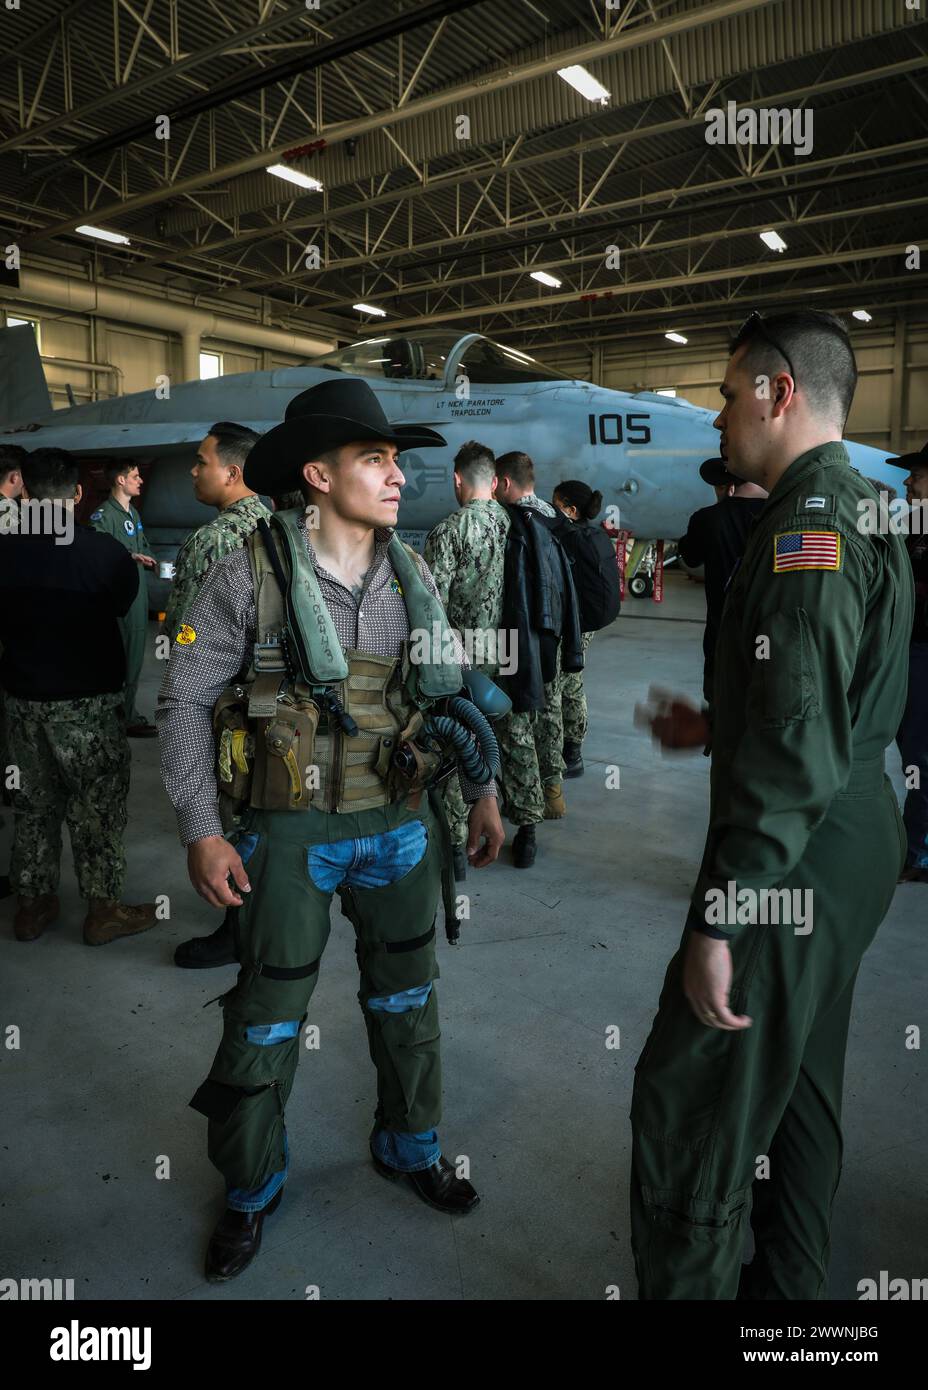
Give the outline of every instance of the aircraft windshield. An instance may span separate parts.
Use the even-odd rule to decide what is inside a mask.
[[[359,341],[327,355],[312,359],[308,365],[368,378],[444,383],[448,359],[462,340],[461,334],[453,335],[440,330],[427,330],[420,333],[378,337]],[[517,350],[479,336],[465,350],[455,371],[463,370],[473,384],[481,385],[560,380],[566,378]]]
[[[565,380],[564,374],[555,372],[521,351],[482,337],[469,344],[463,355],[459,364],[472,383],[482,385],[520,383],[542,381]]]

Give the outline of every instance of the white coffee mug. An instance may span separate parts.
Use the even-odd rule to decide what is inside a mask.
[[[159,562],[159,575],[162,580],[172,580],[175,576],[175,565],[171,562]]]

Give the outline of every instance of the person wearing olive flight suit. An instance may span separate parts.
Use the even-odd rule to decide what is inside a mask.
[[[657,1016],[637,1064],[632,1106],[631,1234],[641,1298],[649,1299],[822,1299],[826,1292],[832,1203],[840,1176],[843,1069],[854,985],[860,962],[889,906],[906,847],[901,815],[883,763],[905,704],[908,642],[912,624],[911,570],[901,537],[862,530],[860,505],[877,494],[851,467],[841,439],[858,377],[853,350],[841,323],[826,313],[808,311],[748,319],[735,339],[723,385],[722,454],[733,471],[770,492],[728,589],[717,643],[713,698],[709,826],[704,856],[679,950],[668,967]],[[648,718],[655,736],[666,749],[702,747],[709,721],[687,702],[655,693],[659,706]],[[748,1212],[756,1241],[754,1260],[741,1268]]]
[[[244,481],[256,491],[278,496],[299,483],[312,512],[280,511],[238,550],[212,566],[173,645],[157,712],[165,784],[177,814],[192,884],[213,907],[238,907],[235,932],[241,969],[236,987],[223,997],[224,1032],[212,1069],[190,1104],[209,1118],[209,1156],[226,1180],[226,1209],[207,1248],[206,1279],[218,1282],[239,1275],[258,1251],[263,1220],[279,1203],[289,1164],[284,1109],[295,1073],[302,1026],[329,931],[329,905],[336,889],[355,930],[362,1010],[377,1076],[378,1100],[369,1148],[378,1173],[407,1181],[427,1204],[452,1215],[473,1210],[478,1194],[442,1156],[437,1133],[441,1096],[435,921],[441,878],[449,873],[450,852],[443,855],[432,801],[399,785],[392,758],[421,726],[421,710],[461,689],[463,650],[453,641],[429,571],[393,534],[404,478],[397,463],[399,449],[443,445],[441,435],[419,426],[391,426],[366,382],[348,378],[319,384],[290,401],[284,423],[262,436],[247,460]],[[468,851],[475,869],[494,861],[504,840],[493,781],[471,784],[461,771],[462,791],[471,802]],[[213,708],[222,730],[216,764],[222,789],[252,771],[235,846],[222,837],[214,764]],[[438,649],[412,657],[412,633],[432,631],[440,629]]]
[[[126,683],[124,693],[124,710],[127,736],[132,737],[156,737],[156,729],[136,708],[136,698],[144,657],[148,623],[148,592],[143,570],[156,568],[156,561],[144,531],[142,519],[131,501],[142,493],[143,481],[138,467],[124,460],[105,466],[104,475],[111,489],[110,495],[90,517],[92,529],[112,536],[120,542],[141,567],[139,589],[132,607],[119,624],[124,645],[126,661]]]

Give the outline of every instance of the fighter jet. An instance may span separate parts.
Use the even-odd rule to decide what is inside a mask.
[[[367,338],[300,366],[175,385],[160,377],[149,391],[53,411],[32,329],[25,325],[0,332],[0,443],[66,448],[80,457],[89,481],[100,464],[117,457],[132,457],[140,466],[146,484],[139,509],[159,560],[171,561],[187,532],[216,515],[195,500],[189,475],[198,444],[215,421],[232,419],[263,433],[282,420],[287,403],[298,393],[338,372],[368,379],[391,422],[432,426],[445,436],[448,448],[402,453],[399,463],[406,479],[398,521],[401,537],[420,546],[429,529],[455,508],[452,459],[462,442],[476,438],[499,454],[515,449],[529,453],[536,465],[536,491],[548,499],[561,479],[581,479],[604,494],[604,516],[642,541],[679,538],[691,513],[712,502],[712,492],[698,476],[699,463],[718,454],[719,436],[712,423],[716,412],[653,391],[623,392],[566,377],[516,349],[476,333],[460,334],[437,329]],[[886,452],[848,442],[852,464],[866,476],[898,487],[898,472],[885,464]],[[152,606],[163,606],[167,583],[151,578]]]

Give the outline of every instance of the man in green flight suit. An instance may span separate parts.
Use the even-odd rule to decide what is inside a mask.
[[[858,377],[853,350],[841,322],[822,311],[802,311],[765,318],[753,313],[732,343],[719,418],[723,456],[736,473],[770,492],[728,588],[718,639],[713,701],[710,820],[704,856],[679,950],[668,967],[657,1016],[637,1064],[632,1106],[631,1234],[641,1299],[815,1300],[826,1297],[831,1211],[842,1165],[841,1106],[845,1052],[854,985],[860,962],[888,908],[906,848],[899,807],[882,765],[904,707],[913,595],[903,540],[862,526],[876,491],[853,470],[841,440]],[[657,709],[646,715],[656,738],[667,749],[703,747],[709,732],[707,719],[687,703],[656,692]],[[748,1213],[756,1240],[754,1260],[741,1268]]]
[[[131,501],[140,495],[144,483],[137,466],[123,460],[106,465],[104,475],[111,490],[109,496],[90,518],[93,529],[111,535],[121,543],[143,570],[156,568],[156,561],[146,536],[141,518]],[[140,573],[139,591],[130,610],[119,622],[126,657],[126,681],[123,704],[127,736],[132,737],[156,737],[156,727],[140,713],[136,706],[136,696],[143,663],[148,626],[148,591],[144,573]]]
[[[276,497],[300,482],[308,511],[280,511],[241,548],[212,565],[173,645],[157,710],[163,777],[177,815],[192,884],[211,906],[238,908],[234,932],[242,967],[235,987],[223,996],[224,1031],[212,1068],[190,1104],[208,1119],[208,1156],[226,1180],[226,1207],[207,1249],[206,1278],[213,1283],[240,1275],[259,1250],[263,1220],[279,1205],[289,1163],[284,1113],[296,1070],[309,1000],[318,980],[334,891],[355,929],[361,1004],[377,1079],[377,1107],[369,1143],[374,1166],[382,1176],[406,1181],[426,1204],[451,1215],[469,1212],[479,1200],[467,1177],[443,1157],[436,1129],[442,1114],[435,921],[443,871],[440,829],[418,770],[423,714],[447,698],[451,724],[465,656],[452,638],[428,568],[393,535],[404,477],[396,462],[400,449],[442,445],[442,437],[426,427],[391,425],[366,381],[340,377],[307,389],[288,404],[285,421],[255,444],[244,469],[247,485]],[[494,861],[504,840],[492,775],[473,783],[461,770],[462,792],[471,802],[468,849],[475,869]],[[226,840],[217,803],[217,788],[246,803],[239,827]],[[412,636],[438,628],[439,642],[414,659]]]

